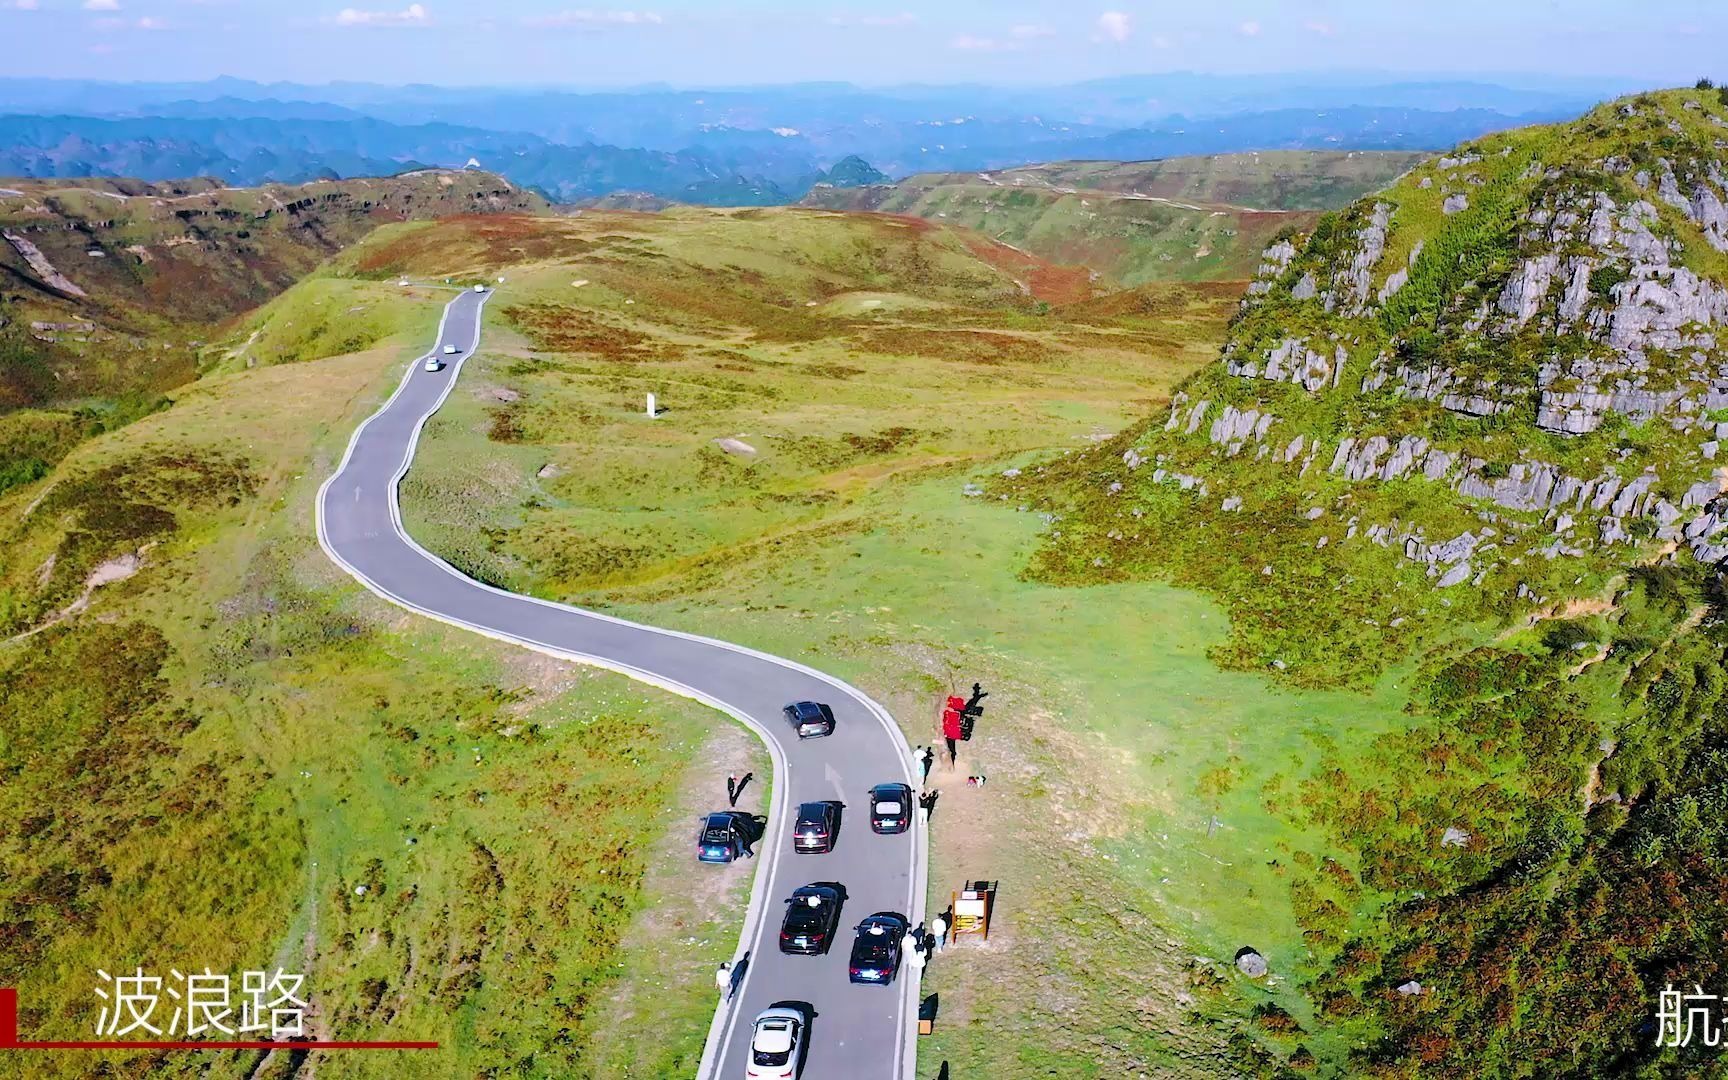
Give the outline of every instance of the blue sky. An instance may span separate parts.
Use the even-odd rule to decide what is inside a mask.
[[[773,3],[756,0],[628,0],[633,6],[572,6],[549,0],[300,0],[0,0],[0,39],[6,43],[4,75],[159,80],[202,79],[224,74],[261,80],[616,86],[658,82],[689,86],[797,81],[1049,83],[1120,74],[1180,70],[1224,73],[1359,70],[1420,73],[1624,76],[1660,84],[1689,83],[1700,74],[1728,77],[1728,1],[1712,0],[1209,0],[1194,2],[953,0],[943,3]]]

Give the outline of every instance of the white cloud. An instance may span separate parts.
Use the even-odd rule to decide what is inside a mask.
[[[593,10],[581,9],[564,11],[544,16],[530,17],[523,20],[526,26],[545,28],[568,28],[579,29],[615,26],[659,25],[666,21],[658,13],[623,10]]]
[[[165,30],[168,28],[166,23],[163,19],[149,16],[145,16],[138,19],[135,25],[137,29],[148,31],[154,31]]]
[[[1132,32],[1132,21],[1129,14],[1119,11],[1106,11],[1099,16],[1096,22],[1097,32],[1097,40],[1119,43],[1127,41]]]
[[[950,46],[956,50],[982,52],[1001,52],[1018,50],[1023,47],[1023,42],[969,34],[961,34],[951,39]]]
[[[1023,50],[1030,42],[1055,36],[1055,30],[1042,24],[1018,24],[1008,28],[1005,34],[997,36],[964,33],[950,39],[950,47],[958,50],[978,52],[1010,52]]]
[[[11,3],[0,4],[0,7],[6,7],[13,10],[24,11],[33,11],[38,10],[39,6],[38,0],[11,0]]]
[[[421,3],[412,3],[400,11],[371,11],[345,7],[330,20],[339,26],[422,26],[429,22],[429,12]]]
[[[82,9],[88,11],[118,11],[121,6],[118,0],[83,0]]]
[[[1335,26],[1329,22],[1318,20],[1312,20],[1304,23],[1304,28],[1308,31],[1317,35],[1328,37],[1334,36],[1336,32]]]
[[[1259,22],[1252,20],[1241,22],[1237,28],[1239,34],[1248,37],[1255,37],[1260,35],[1262,27]]]
[[[909,12],[901,12],[896,14],[884,15],[836,15],[828,18],[829,25],[840,26],[885,27],[907,27],[919,24],[918,16]]]

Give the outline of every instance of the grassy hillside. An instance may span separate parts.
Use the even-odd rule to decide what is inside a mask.
[[[1661,987],[1719,979],[1728,843],[1715,812],[1728,713],[1721,699],[1724,477],[1716,458],[1727,415],[1720,327],[1728,322],[1727,95],[1677,90],[1607,104],[1574,123],[1487,136],[1417,168],[1398,183],[1269,248],[1218,359],[1181,388],[1169,409],[1093,448],[986,484],[987,495],[1043,509],[1053,523],[1029,569],[1037,581],[1075,585],[1162,579],[1203,588],[1228,609],[1232,631],[1211,653],[1222,664],[1304,687],[1356,686],[1405,699],[1406,729],[1313,740],[1309,766],[1243,759],[1229,783],[1255,788],[1272,814],[1324,830],[1326,845],[1277,853],[1312,960],[1301,973],[1320,1026],[1355,1044],[1348,1068],[1388,1075],[1686,1073],[1703,1063],[1687,1053],[1657,1053],[1642,1027]]]
[[[983,261],[974,235],[896,219],[793,211],[654,216],[593,214],[557,223],[528,262],[479,233],[506,230],[506,221],[418,226],[375,236],[344,261],[388,276],[444,250],[508,281],[489,312],[488,348],[422,438],[422,468],[404,486],[405,515],[415,535],[469,571],[496,582],[803,657],[857,681],[890,706],[917,743],[931,740],[934,695],[981,679],[994,691],[986,721],[955,772],[940,769],[931,893],[940,900],[967,875],[1002,879],[1005,917],[989,949],[954,949],[926,977],[945,1010],[922,1060],[995,1075],[1229,1075],[1255,1055],[1232,1047],[1233,1004],[1196,988],[1224,983],[1234,950],[1253,942],[1288,972],[1304,954],[1290,898],[1273,868],[1239,854],[1279,843],[1319,844],[1316,830],[1266,814],[1254,789],[1228,784],[1234,756],[1277,761],[1304,751],[1310,725],[1345,732],[1396,730],[1402,722],[1392,701],[1338,693],[1286,694],[1256,676],[1221,672],[1205,658],[1225,629],[1219,610],[1196,596],[1153,584],[1082,594],[1021,579],[1043,522],[975,494],[974,477],[1022,466],[1029,455],[1080,451],[1131,420],[1213,352],[1238,291],[1223,285],[1171,285],[1054,304],[1021,290],[1056,273],[1031,258],[995,249]],[[647,391],[667,410],[652,420],[640,411]],[[1278,996],[1300,1014],[1304,999],[1285,988]]]
[[[125,180],[0,180],[0,295],[0,489],[38,476],[88,433],[114,429],[159,406],[163,392],[190,381],[211,358],[202,349],[224,322],[263,303],[312,271],[323,260],[383,223],[444,215],[543,210],[544,201],[486,173],[427,172],[391,178],[230,190],[205,179],[152,184]],[[350,336],[298,354],[302,358],[353,351],[377,339]]]
[[[230,1077],[461,1075],[641,1076],[689,1073],[707,1030],[713,965],[731,951],[749,867],[694,870],[688,832],[729,767],[768,775],[758,748],[703,709],[613,676],[552,661],[413,618],[375,599],[333,568],[314,542],[312,500],[359,420],[380,403],[437,325],[442,296],[402,299],[401,332],[362,352],[211,377],[173,391],[155,414],[74,448],[43,478],[0,495],[0,922],[0,983],[19,988],[27,1038],[88,1038],[98,1019],[97,969],[240,971],[278,966],[307,975],[312,1032],[324,1038],[441,1040],[436,1058],[350,1055],[302,1062],[283,1055],[39,1055],[0,1061],[0,1076],[187,1075]]]
[[[804,205],[911,215],[969,227],[1054,262],[1087,266],[1112,283],[1126,285],[1165,280],[1245,280],[1252,276],[1260,252],[1280,231],[1309,228],[1320,210],[1333,209],[1385,184],[1420,159],[1409,153],[1282,151],[1132,162],[1061,162],[983,173],[918,174],[894,184],[813,191]]]

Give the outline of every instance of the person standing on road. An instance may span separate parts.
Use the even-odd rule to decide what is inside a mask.
[[[921,824],[927,827],[939,794],[934,790],[929,790],[920,795],[918,801]]]
[[[729,774],[727,778],[727,787],[729,806],[735,808],[736,806],[738,791],[738,779],[736,774]]]
[[[715,977],[716,987],[723,999],[730,1000],[732,988],[732,971],[733,965],[730,960],[719,964]]]
[[[928,746],[920,746],[915,752],[915,758],[921,769],[921,782],[927,782],[934,760],[934,750]]]
[[[942,915],[937,915],[932,921],[930,926],[933,943],[933,949],[934,953],[940,953],[945,946],[948,929],[948,925]]]
[[[909,928],[901,940],[901,950],[903,958],[908,959],[919,952],[921,937],[921,928]]]
[[[926,957],[922,950],[918,948],[912,948],[906,952],[904,962],[910,967],[913,977],[921,980],[925,965]]]

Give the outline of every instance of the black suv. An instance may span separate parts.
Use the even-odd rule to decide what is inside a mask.
[[[836,841],[839,824],[838,803],[817,801],[800,804],[792,834],[794,850],[798,853],[820,854],[832,851]]]
[[[754,822],[749,814],[737,811],[723,811],[709,814],[705,817],[697,839],[697,859],[709,863],[728,863],[740,857],[751,855],[750,844],[754,837]]]
[[[779,947],[782,954],[817,955],[827,953],[836,932],[841,906],[841,898],[837,889],[826,884],[811,884],[797,889],[787,901],[788,907],[779,936]]]
[[[909,927],[908,919],[896,913],[879,911],[858,924],[849,962],[849,980],[854,983],[887,985],[893,981],[900,966],[902,941]]]
[[[827,736],[833,733],[835,725],[834,715],[830,707],[826,704],[809,701],[804,701],[786,705],[782,711],[801,739],[806,738]]]
[[[869,790],[871,830],[879,834],[898,834],[906,831],[910,827],[913,804],[913,793],[908,785],[901,783],[888,783],[878,785]]]

